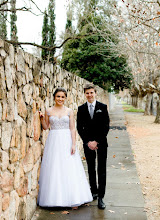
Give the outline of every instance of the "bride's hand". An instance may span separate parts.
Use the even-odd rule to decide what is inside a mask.
[[[75,154],[76,148],[75,150],[75,146],[72,146],[71,151],[71,155]]]
[[[44,118],[44,114],[40,111],[39,112],[40,119],[43,119]]]

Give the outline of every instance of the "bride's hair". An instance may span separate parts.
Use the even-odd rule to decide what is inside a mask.
[[[67,98],[67,92],[64,88],[60,87],[58,87],[53,94],[53,95],[55,99],[56,94],[59,92],[63,92]]]

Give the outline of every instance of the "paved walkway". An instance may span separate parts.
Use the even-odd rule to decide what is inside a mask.
[[[108,149],[107,176],[107,183],[106,194],[104,200],[106,204],[106,210],[99,210],[97,206],[97,201],[93,201],[90,206],[80,207],[76,210],[67,209],[70,213],[66,215],[61,213],[66,209],[58,209],[53,208],[47,209],[43,209],[38,207],[32,219],[33,220],[49,220],[53,219],[72,220],[101,220],[105,219],[110,220],[147,220],[146,214],[144,211],[144,200],[142,194],[141,187],[137,173],[136,168],[133,157],[129,139],[128,134],[126,130],[124,116],[123,111],[121,105],[117,105],[114,110],[110,114],[111,124],[111,128],[108,137],[109,148]],[[84,165],[86,170],[86,162]]]

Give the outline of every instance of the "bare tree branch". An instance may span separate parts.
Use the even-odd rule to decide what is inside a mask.
[[[0,7],[1,7],[9,2],[7,1],[9,0],[7,0],[5,1],[1,3],[0,2]]]
[[[47,49],[45,50],[51,51],[56,49],[60,49],[66,42],[70,40],[79,39],[89,36],[97,35],[97,33],[91,33],[93,34],[88,34],[70,37],[67,38],[58,46],[49,47],[40,45],[35,43],[29,42],[15,42],[17,41],[2,39],[8,43],[10,43],[16,46],[21,45],[29,45],[37,47],[43,49]]]
[[[152,29],[158,33],[159,33],[160,30],[158,28],[158,30],[151,26],[151,25],[145,23],[152,20],[153,20],[153,18],[152,18],[145,20],[146,21],[139,23],[141,24],[138,24],[128,30],[131,30],[141,25],[144,25]],[[144,19],[138,16],[131,15],[132,17],[137,18],[144,20]],[[155,19],[160,18],[160,16],[158,16],[154,18]]]
[[[4,11],[10,12],[17,11],[29,12],[36,16],[40,16],[40,14],[36,14],[30,9],[32,8],[21,7],[23,8],[17,8],[13,10],[11,9],[6,9],[0,8],[0,12],[1,11],[5,12]]]
[[[41,10],[33,0],[30,0],[36,7],[43,15],[45,13],[41,11]]]

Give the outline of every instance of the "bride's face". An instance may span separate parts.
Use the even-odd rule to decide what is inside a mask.
[[[57,92],[55,96],[55,100],[54,98],[55,102],[55,104],[58,105],[63,105],[65,101],[66,97],[65,93],[63,92]]]

